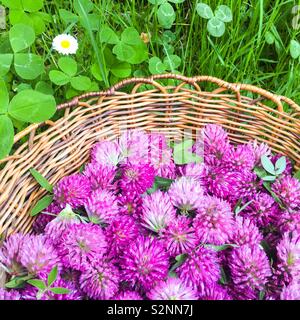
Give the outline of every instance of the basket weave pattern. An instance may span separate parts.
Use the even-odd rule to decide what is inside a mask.
[[[173,139],[180,138],[187,130],[194,138],[199,130],[207,123],[218,123],[228,130],[230,140],[241,144],[253,139],[268,143],[274,151],[286,155],[295,162],[296,169],[300,169],[300,107],[293,101],[285,97],[276,95],[254,86],[245,84],[231,84],[210,76],[201,76],[190,78],[178,75],[167,74],[144,78],[132,78],[119,83],[107,91],[85,94],[57,107],[64,110],[64,116],[55,122],[49,121],[39,124],[33,124],[15,136],[15,143],[19,142],[23,137],[28,136],[28,141],[20,145],[12,156],[0,161],[5,166],[0,172],[0,235],[4,236],[17,231],[29,232],[33,221],[29,213],[32,208],[45,193],[28,171],[33,167],[54,184],[62,177],[77,171],[88,159],[91,146],[96,142],[103,139],[114,139],[123,130],[138,128],[149,131],[158,131]],[[130,93],[123,92],[119,89],[130,86]],[[288,112],[283,112],[286,105]]]

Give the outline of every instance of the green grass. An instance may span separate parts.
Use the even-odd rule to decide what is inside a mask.
[[[219,39],[210,37],[205,28],[206,21],[195,15],[195,7],[191,0],[187,8],[178,11],[179,21],[175,28],[178,35],[177,51],[184,59],[182,72],[187,75],[204,74],[212,75],[233,82],[245,82],[263,87],[268,90],[289,96],[299,102],[299,76],[299,60],[295,61],[290,57],[289,48],[289,40],[299,38],[299,31],[295,32],[291,28],[291,9],[294,1],[249,1],[250,5],[246,6],[246,1],[225,1],[233,10],[233,22],[229,24],[228,28],[224,36]],[[275,27],[279,32],[282,43],[281,52],[276,52],[274,45],[267,45],[264,38],[266,32],[271,30]],[[210,1],[215,8],[220,1]],[[183,19],[187,13],[189,18]],[[184,23],[185,19],[190,23]]]
[[[219,39],[211,37],[206,30],[207,21],[199,17],[196,13],[195,6],[198,1],[187,1],[177,6],[176,12],[177,16],[175,24],[171,29],[176,35],[175,48],[175,53],[182,57],[183,63],[179,71],[188,76],[199,75],[212,75],[233,82],[245,82],[260,86],[279,94],[286,95],[299,102],[300,98],[299,86],[300,82],[299,71],[299,61],[291,58],[289,51],[289,43],[291,39],[300,39],[300,30],[296,31],[292,29],[291,22],[292,17],[291,10],[296,1],[254,1],[228,0],[226,1],[208,1],[211,7],[216,8],[218,4],[226,4],[231,7],[233,14],[233,22],[229,23],[225,35]],[[103,1],[107,4],[102,6],[104,19],[103,23],[108,24],[116,30],[121,30],[127,26],[133,26],[140,32],[151,32],[152,39],[161,34],[163,30],[158,24],[154,13],[156,8],[147,1],[127,1],[116,3],[116,1]],[[276,52],[275,45],[267,45],[264,38],[267,31],[273,31],[278,34],[280,46]],[[159,56],[163,55],[162,48],[155,43],[149,43],[150,54]]]
[[[291,26],[291,8],[295,5],[294,1],[254,1],[228,0],[226,1],[208,1],[211,7],[216,8],[218,4],[226,4],[231,7],[233,14],[233,21],[228,24],[226,34],[219,39],[211,37],[206,30],[206,21],[198,16],[195,8],[197,1],[189,1],[177,6],[175,23],[171,30],[176,34],[175,53],[182,58],[183,63],[179,71],[188,76],[198,75],[212,75],[231,82],[245,82],[260,86],[279,94],[286,95],[299,102],[300,98],[299,86],[300,82],[299,71],[299,60],[294,61],[290,56],[289,49],[290,40],[300,38],[300,30],[294,31]],[[125,1],[116,5],[116,1],[106,1],[104,21],[118,31],[126,26],[133,26],[140,32],[151,32],[152,39],[160,35],[163,30],[158,24],[154,13],[156,8],[145,1]],[[264,38],[267,31],[274,31],[278,34],[280,46],[277,53],[274,45],[267,45]],[[150,50],[152,55],[163,56],[162,49],[154,43],[150,43]]]
[[[183,4],[172,5],[176,11],[176,20],[170,30],[175,33],[176,38],[173,43],[175,54],[181,57],[182,63],[178,70],[182,74],[189,76],[200,75],[211,75],[232,82],[242,82],[257,85],[275,93],[287,96],[300,103],[300,93],[299,60],[293,60],[289,51],[289,44],[292,39],[300,40],[300,30],[293,30],[291,23],[293,16],[291,11],[296,1],[268,0],[243,1],[239,0],[205,1],[214,9],[220,4],[226,4],[231,8],[233,15],[233,21],[226,24],[226,33],[220,38],[215,38],[209,35],[206,28],[207,21],[199,16],[196,12],[197,1],[186,0]],[[82,74],[88,74],[92,63],[96,62],[105,81],[99,83],[99,89],[105,88],[119,80],[114,77],[105,77],[107,63],[100,43],[95,41],[96,33],[87,28],[83,28],[77,23],[66,27],[61,21],[58,13],[61,8],[73,11],[72,1],[58,0],[47,0],[43,10],[51,14],[52,22],[48,24],[46,31],[40,36],[35,50],[43,55],[47,66],[51,69],[57,65],[57,54],[50,51],[52,38],[58,34],[66,31],[77,36],[80,46],[75,58],[80,65]],[[139,33],[145,32],[151,35],[150,41],[148,45],[149,59],[153,56],[164,57],[163,48],[156,40],[161,37],[164,29],[159,25],[156,14],[157,6],[151,4],[146,0],[128,0],[120,1],[104,0],[95,2],[95,11],[99,17],[99,29],[106,25],[119,32],[130,26],[135,27]],[[132,73],[137,70],[149,75],[148,64],[146,60],[142,64],[133,66]],[[58,101],[65,100],[65,92],[62,88],[54,87],[55,95]],[[272,32],[278,44],[266,44],[265,37],[266,32]],[[10,79],[16,81],[20,79]]]

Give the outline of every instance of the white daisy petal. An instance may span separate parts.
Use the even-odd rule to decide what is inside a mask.
[[[62,54],[67,55],[71,54],[75,54],[78,48],[78,44],[77,39],[70,35],[66,34],[62,34],[57,36],[53,39],[52,47],[57,51]]]

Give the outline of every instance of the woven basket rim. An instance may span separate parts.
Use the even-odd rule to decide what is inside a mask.
[[[180,81],[184,84],[192,85],[198,89],[199,87],[198,83],[205,82],[213,83],[219,86],[221,90],[230,90],[238,96],[241,96],[240,91],[249,91],[262,97],[253,100],[253,104],[262,100],[267,99],[272,100],[277,106],[279,112],[284,112],[282,102],[287,103],[290,107],[298,112],[300,118],[300,107],[296,102],[289,98],[284,96],[275,94],[256,86],[248,84],[238,83],[230,83],[216,77],[204,75],[189,77],[177,74],[169,73],[162,74],[154,75],[147,77],[132,77],[121,81],[106,90],[91,92],[77,96],[66,102],[56,106],[56,110],[61,110],[76,107],[84,100],[99,97],[104,97],[113,96],[117,94],[119,90],[129,85],[136,84],[136,85],[143,84],[151,85],[163,91],[163,86],[158,83],[157,80],[166,80],[171,79]],[[34,136],[36,130],[43,125],[54,125],[50,119],[42,122],[30,125],[26,128],[14,136],[14,145],[22,138],[33,133],[32,136]],[[13,154],[0,160],[0,164],[15,158]]]
[[[108,90],[98,91],[92,92],[80,95],[73,98],[68,102],[57,105],[57,110],[63,109],[69,107],[73,107],[77,105],[79,101],[85,99],[94,97],[105,96],[109,96],[114,95],[117,91],[126,86],[132,84],[136,83],[137,84],[142,83],[147,84],[154,85],[159,88],[160,86],[156,80],[170,79],[179,80],[187,84],[193,85],[193,86],[199,82],[209,82],[217,84],[221,88],[229,89],[235,92],[240,92],[241,90],[250,91],[257,94],[265,97],[272,100],[278,104],[278,108],[281,109],[282,107],[282,101],[286,103],[291,107],[299,111],[300,111],[300,106],[293,100],[285,96],[275,94],[259,87],[254,85],[236,82],[237,83],[232,83],[228,82],[216,77],[204,75],[189,77],[172,73],[165,73],[163,74],[154,75],[147,77],[133,77],[123,80],[112,86]]]

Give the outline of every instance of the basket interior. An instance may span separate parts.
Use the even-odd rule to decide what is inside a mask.
[[[281,103],[271,95],[248,91],[245,95],[243,91],[232,90],[228,85],[206,88],[201,87],[193,83],[180,82],[175,84],[151,84],[139,83],[133,86],[130,93],[119,91],[76,101],[76,107],[72,108],[69,104],[65,105],[64,117],[56,121],[32,126],[19,137],[29,135],[29,140],[18,147],[13,156],[6,158],[4,167],[0,172],[0,235],[5,236],[16,231],[29,232],[33,221],[29,213],[34,205],[46,193],[38,185],[29,172],[29,168],[35,168],[53,184],[66,175],[76,172],[89,158],[91,146],[98,141],[105,139],[113,139],[120,135],[124,130],[135,129],[164,133],[167,137],[176,140],[182,137],[195,137],[201,128],[208,123],[214,123],[221,124],[228,132],[231,141],[235,143],[245,143],[253,139],[263,142],[267,142],[274,151],[288,156],[295,164],[297,170],[300,166],[300,118],[300,106],[289,104],[287,111],[283,112]]]

